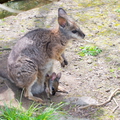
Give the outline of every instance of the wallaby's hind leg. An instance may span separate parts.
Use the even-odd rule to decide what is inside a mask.
[[[33,96],[32,91],[31,93],[31,89],[33,85],[35,82],[33,81],[29,86],[25,88],[24,96],[31,100],[42,103],[43,101],[41,98]]]
[[[26,88],[25,95],[24,93],[25,97],[29,97],[28,98],[28,99],[38,102],[43,103],[43,100],[41,98],[33,96],[33,95],[29,90],[29,88]],[[26,95],[27,95],[28,96],[26,96]]]
[[[16,64],[12,67],[11,68],[10,72],[9,70],[9,75],[11,75],[11,78],[14,78],[12,79],[18,87],[25,89],[24,94],[24,96],[31,100],[39,102],[40,102],[44,101],[42,99],[38,97],[34,97],[32,91],[32,87],[36,82],[38,79],[37,75],[38,73],[36,65],[31,61],[30,60],[25,58],[21,58],[17,63],[18,64]],[[44,89],[44,85],[43,87],[40,88],[43,89]]]

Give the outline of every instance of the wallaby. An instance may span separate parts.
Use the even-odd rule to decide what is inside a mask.
[[[64,57],[64,52],[66,47],[68,43],[71,39],[77,39],[84,38],[85,34],[81,31],[77,24],[72,20],[62,8],[58,8],[58,22],[59,26],[54,29],[44,29],[40,28],[29,32],[22,37],[20,39],[15,45],[11,51],[8,58],[8,74],[11,81],[15,83],[18,87],[25,89],[24,96],[29,98],[28,99],[40,102],[44,102],[41,98],[33,96],[34,92],[39,93],[43,92],[44,90],[44,86],[46,74],[52,74],[52,71],[54,60],[56,60],[60,61],[61,65],[63,66],[67,64],[66,58],[65,60]],[[38,89],[35,89],[35,84],[39,85]]]
[[[51,76],[47,74],[46,76],[45,85],[45,90],[47,94],[47,98],[50,99],[50,95],[56,95],[54,94],[58,91],[59,81],[61,77],[61,73],[56,74],[54,71]]]

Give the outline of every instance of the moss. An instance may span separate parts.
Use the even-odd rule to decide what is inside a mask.
[[[96,113],[92,115],[91,118],[95,120],[115,120],[115,115],[114,114],[109,112],[108,110],[104,108],[101,108],[99,109],[95,112]],[[108,115],[108,113],[109,113],[109,114]]]
[[[104,110],[102,109],[98,109],[91,117],[92,119],[97,120],[102,120],[102,119],[101,115],[102,117],[104,113]]]
[[[120,67],[118,67],[117,70],[120,70]]]
[[[4,38],[0,38],[0,41],[4,40]]]
[[[107,57],[105,59],[106,62],[110,62],[112,59],[113,58]]]
[[[0,52],[0,54],[3,54],[3,52]]]
[[[112,74],[115,70],[116,69],[110,69],[110,71]]]
[[[119,35],[120,33],[118,31],[111,29],[105,29],[103,30],[97,34],[99,35],[108,36],[108,35],[113,34]]]

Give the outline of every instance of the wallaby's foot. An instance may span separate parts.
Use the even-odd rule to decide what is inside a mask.
[[[45,102],[41,99],[42,98],[31,96],[30,96],[27,98],[36,102],[43,103]]]
[[[68,61],[66,60],[65,60],[61,63],[61,67],[66,67],[64,66],[68,65]]]
[[[24,96],[31,100],[36,101],[34,102],[44,103],[44,102],[41,98],[33,96],[33,94],[29,91],[27,90],[29,89],[27,89],[24,94]]]
[[[27,98],[30,100],[32,100],[39,103],[44,103],[44,102],[41,98],[33,96],[28,96]]]
[[[63,88],[64,87],[58,86],[58,87],[58,92],[68,93],[67,94],[69,93]]]

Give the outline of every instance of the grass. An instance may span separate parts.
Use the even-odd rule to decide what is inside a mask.
[[[85,46],[80,47],[81,50],[78,54],[78,55],[83,56],[87,55],[96,56],[103,51],[96,46],[92,45],[87,45]]]
[[[118,9],[114,11],[116,11],[116,12],[120,13],[120,9]]]
[[[66,104],[60,103],[54,106],[52,105],[48,107],[43,110],[43,107],[39,107],[41,106],[37,104],[36,106],[34,103],[26,110],[21,106],[23,105],[19,103],[18,107],[15,107],[11,105],[6,105],[5,103],[4,107],[1,107],[0,110],[0,120],[57,120],[58,116],[59,116],[61,115],[57,113],[60,111],[58,111],[61,107],[65,105]]]

